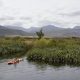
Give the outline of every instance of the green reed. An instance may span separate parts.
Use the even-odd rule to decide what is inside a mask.
[[[23,55],[29,50],[29,46],[26,44],[25,44],[24,40],[23,40],[19,38],[0,38],[0,57],[7,57],[17,55],[17,56],[22,55]]]
[[[49,40],[51,39],[47,40],[42,39],[44,40],[42,41],[41,39],[40,42],[38,41],[34,43],[34,45],[33,49],[30,50],[27,54],[27,59],[30,60],[38,61],[42,61],[50,63],[60,63],[73,64],[74,63],[75,64],[80,63],[80,39],[78,38],[57,38],[53,39]]]

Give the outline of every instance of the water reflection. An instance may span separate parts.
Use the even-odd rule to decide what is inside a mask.
[[[80,65],[76,64],[77,65],[73,64],[67,64],[63,63],[65,64],[59,63],[52,63],[54,64],[50,63],[52,64],[43,62],[32,61],[28,61],[29,64],[35,65],[36,68],[42,70],[42,71],[47,69],[47,67],[49,67],[53,68],[57,70],[59,70],[65,67],[66,66],[70,66],[68,67],[73,68],[74,67],[75,69],[75,67],[80,68]]]
[[[15,69],[16,68],[18,64],[14,64]]]
[[[46,69],[50,67],[51,68],[55,69],[56,70],[60,70],[64,68],[66,66],[70,66],[68,67],[73,68],[77,67],[79,70],[80,66],[80,65],[76,64],[77,65],[73,64],[68,64],[62,63],[64,64],[60,63],[52,63],[54,64],[50,63],[40,62],[34,61],[30,61],[25,58],[27,57],[23,57],[23,63],[25,63],[25,65],[33,66],[34,65],[35,66],[37,70],[45,71]],[[15,67],[13,68],[17,68],[17,66],[21,63],[15,63],[17,64],[13,64],[11,65]],[[6,59],[2,60],[0,60],[0,63],[2,63],[8,60]]]
[[[80,67],[78,66],[79,67],[75,66],[71,66],[63,64],[52,64],[54,65],[40,62],[36,62],[28,61],[25,59],[23,59],[25,60],[17,64],[13,65],[7,65],[7,60],[4,60],[0,61],[1,62],[0,65],[0,80],[80,80]]]

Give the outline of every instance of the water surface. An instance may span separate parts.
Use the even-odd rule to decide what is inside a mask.
[[[0,80],[80,80],[80,67],[71,67],[66,65],[64,66],[55,66],[44,64],[39,64],[32,62],[28,62],[25,58],[25,60],[19,63],[20,64],[12,65],[7,65],[7,60],[0,60]]]

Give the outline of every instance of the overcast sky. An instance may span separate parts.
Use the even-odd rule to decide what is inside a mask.
[[[80,0],[0,0],[0,24],[11,25],[20,25],[27,28],[28,27],[35,27],[51,24],[53,24],[60,27],[70,27],[68,28],[73,27],[79,25],[80,25]]]

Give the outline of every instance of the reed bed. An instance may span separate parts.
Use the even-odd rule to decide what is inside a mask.
[[[54,38],[56,39],[46,40],[44,39],[35,41],[34,43],[34,47],[29,51],[28,51],[27,55],[27,59],[30,60],[37,61],[41,61],[49,63],[58,63],[73,64],[78,64],[76,63],[80,64],[80,39],[78,38],[62,38],[64,39],[60,38]]]
[[[6,57],[6,58],[11,56],[15,56],[13,55],[18,56],[26,54],[26,53],[29,49],[29,45],[25,44],[24,40],[19,38],[0,38],[0,57]]]

